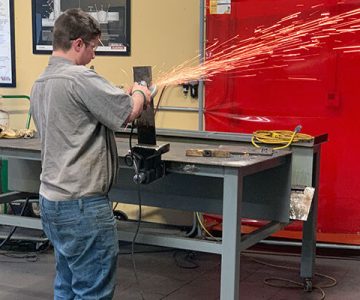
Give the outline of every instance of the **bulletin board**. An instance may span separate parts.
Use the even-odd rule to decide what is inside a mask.
[[[101,31],[101,43],[96,51],[96,55],[122,55],[126,56],[130,55],[130,0],[48,0],[32,0],[32,16],[33,38],[33,54],[50,54],[52,51],[53,29],[56,20],[65,10],[72,8],[79,8],[88,13],[99,22]]]
[[[0,87],[16,87],[15,64],[15,53],[14,30],[14,17],[13,0],[0,0]]]

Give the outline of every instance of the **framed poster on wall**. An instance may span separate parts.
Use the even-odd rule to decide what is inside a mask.
[[[101,29],[101,43],[96,51],[96,55],[122,55],[126,56],[130,55],[130,0],[32,0],[32,14],[33,36],[33,54],[50,54],[52,50],[52,34],[55,20],[66,10],[70,8],[80,8],[91,15],[99,22]]]
[[[16,87],[15,64],[15,51],[14,28],[14,17],[13,0],[0,0],[0,87]]]

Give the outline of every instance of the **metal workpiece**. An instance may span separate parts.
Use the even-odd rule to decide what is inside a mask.
[[[156,131],[155,124],[154,103],[152,98],[149,104],[142,112],[140,116],[136,121],[136,125],[138,132],[138,144],[156,145]],[[145,85],[150,86],[152,81],[152,68],[149,66],[138,66],[133,68],[133,72],[134,82]]]
[[[223,241],[206,241],[187,237],[185,233],[181,235],[165,234],[149,230],[141,225],[137,240],[141,243],[201,251],[221,254],[221,284],[220,299],[225,300],[231,299],[237,300],[242,297],[239,288],[240,252],[280,229],[289,222],[289,211],[291,186],[298,183],[311,183],[317,190],[320,153],[320,144],[292,146],[291,150],[279,150],[267,155],[233,154],[229,157],[194,157],[186,156],[186,150],[192,148],[206,149],[220,147],[247,147],[251,150],[250,135],[237,135],[208,132],[204,133],[188,132],[182,135],[176,131],[172,134],[158,130],[157,141],[158,145],[170,143],[170,151],[163,154],[162,159],[166,166],[167,175],[149,184],[140,186],[142,204],[150,206],[188,211],[223,214]],[[20,161],[17,172],[25,174],[20,181],[14,181],[13,188],[19,187],[18,192],[26,192],[39,187],[40,162],[40,146],[38,138],[29,140],[0,140],[0,153],[2,157]],[[117,179],[109,194],[110,200],[125,203],[138,204],[138,185],[133,181],[134,171],[123,159],[128,153],[128,144],[129,133],[122,132],[116,139],[120,164]],[[317,208],[317,194],[315,194],[308,221],[304,222],[304,232],[301,265],[301,276],[311,282],[314,267]],[[246,236],[241,235],[241,218],[246,218],[269,221],[265,226]],[[130,241],[133,239],[133,229],[120,227],[119,238]],[[19,224],[17,220],[13,222],[0,216],[0,223]],[[31,173],[20,170],[27,164],[35,171]],[[33,228],[38,226],[25,222],[24,224]],[[17,176],[14,172],[10,182]],[[38,164],[38,168],[32,168],[34,164]],[[291,174],[299,174],[294,179]]]
[[[140,116],[136,121],[137,134],[138,144],[129,148],[129,153],[125,157],[127,162],[131,161],[131,164],[134,168],[135,174],[133,177],[133,181],[137,184],[149,184],[154,181],[158,180],[166,175],[166,166],[162,159],[163,154],[169,151],[170,147],[170,143],[166,143],[159,145],[156,140],[155,115],[153,98],[157,91],[157,87],[153,85],[151,93],[150,103],[142,112]],[[150,88],[152,80],[152,71],[150,66],[144,67],[133,67],[134,81]]]

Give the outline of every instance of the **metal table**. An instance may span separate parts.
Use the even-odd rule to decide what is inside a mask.
[[[221,300],[239,299],[240,252],[282,228],[289,222],[289,204],[291,185],[305,185],[318,187],[320,151],[320,144],[326,140],[326,136],[315,139],[313,143],[293,147],[292,151],[277,151],[271,156],[249,155],[236,155],[229,158],[185,157],[185,150],[191,148],[207,148],[219,145],[231,145],[241,147],[249,147],[250,135],[211,133],[201,133],[189,131],[176,133],[158,130],[158,143],[171,142],[170,151],[163,156],[168,172],[167,176],[148,185],[141,185],[141,198],[144,205],[183,210],[223,214],[223,236],[220,242],[146,232],[140,232],[136,241],[142,243],[208,252],[221,254]],[[39,184],[40,160],[39,140],[0,140],[0,156],[9,159],[9,188],[21,192],[37,192]],[[121,164],[120,164],[118,180],[110,192],[110,200],[126,203],[138,204],[137,186],[132,180],[133,170],[124,164],[122,159],[128,152],[128,134],[121,134],[117,139],[117,146]],[[303,232],[304,236],[301,264],[301,278],[312,278],[315,255],[315,234],[317,211],[317,194],[316,192],[309,220],[305,223]],[[0,215],[0,224],[13,225],[34,228],[42,228],[38,219]],[[251,234],[242,237],[240,229],[242,217],[270,221]],[[132,240],[133,232],[119,231],[119,239]],[[4,203],[16,197],[16,193],[11,193],[0,198],[0,202]]]

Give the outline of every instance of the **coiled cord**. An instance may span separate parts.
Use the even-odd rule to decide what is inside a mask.
[[[295,142],[308,142],[313,140],[313,136],[306,134],[299,133],[302,127],[299,124],[293,131],[285,130],[259,130],[254,132],[252,138],[251,143],[258,148],[262,147],[257,144],[258,143],[273,145],[283,145],[274,148],[274,150],[284,149],[290,145]]]

